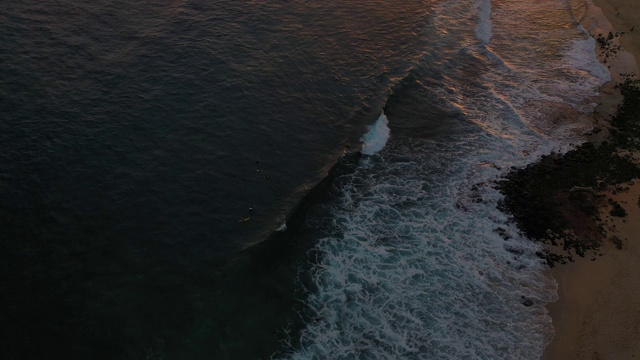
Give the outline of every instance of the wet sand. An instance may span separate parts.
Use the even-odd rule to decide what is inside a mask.
[[[626,50],[635,56],[636,65],[640,68],[640,1],[634,0],[594,0],[595,5],[599,7],[604,15],[616,31],[627,33],[620,38],[620,45]]]

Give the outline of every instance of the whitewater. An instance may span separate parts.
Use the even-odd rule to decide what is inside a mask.
[[[548,153],[565,151],[581,141],[592,124],[580,120],[596,106],[590,99],[611,75],[594,57],[595,42],[574,18],[575,1],[511,2],[480,0],[439,2],[432,13],[434,29],[440,31],[430,44],[433,50],[418,61],[406,79],[395,84],[389,102],[404,94],[420,94],[456,119],[447,129],[430,136],[416,136],[393,125],[403,119],[386,109],[362,138],[361,156],[350,172],[335,179],[332,199],[307,219],[317,235],[317,243],[309,253],[311,263],[299,285],[307,322],[300,334],[287,340],[287,359],[537,359],[554,333],[545,305],[557,298],[555,281],[535,253],[541,248],[521,236],[508,216],[497,209],[502,195],[492,186],[513,166],[523,166]],[[437,69],[440,87],[420,79],[421,69]]]

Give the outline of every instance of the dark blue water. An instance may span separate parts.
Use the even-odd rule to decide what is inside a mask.
[[[0,14],[0,239],[1,357],[7,359],[146,359],[263,358],[277,351],[286,324],[297,322],[294,281],[305,252],[288,242],[254,247],[280,226],[304,194],[320,180],[346,148],[355,149],[365,126],[376,120],[394,84],[408,73],[427,46],[428,5],[418,0],[391,7],[376,1],[293,1],[75,1],[18,2],[4,0]]]

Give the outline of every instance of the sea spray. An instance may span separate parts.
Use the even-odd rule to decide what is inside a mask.
[[[390,136],[390,130],[388,126],[388,120],[386,116],[383,111],[374,124],[369,128],[368,132],[364,134],[361,140],[363,143],[361,153],[365,155],[372,155],[378,152],[383,149],[388,140]]]

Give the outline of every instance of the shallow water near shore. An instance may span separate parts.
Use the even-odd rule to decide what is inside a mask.
[[[3,243],[2,289],[13,311],[3,311],[8,358],[124,358],[141,359],[370,358],[383,359],[538,358],[553,332],[544,304],[555,299],[555,284],[535,254],[539,246],[524,240],[497,206],[500,196],[491,184],[512,166],[524,165],[551,151],[562,151],[581,141],[591,125],[574,120],[594,108],[590,98],[610,74],[593,56],[595,42],[575,21],[576,1],[453,1],[409,2],[391,7],[383,2],[207,3],[200,1],[127,5],[110,2],[32,5],[13,3],[0,26],[0,37],[8,49],[0,54],[3,64],[1,141],[10,150],[0,155],[3,227],[9,241]],[[300,207],[301,217],[290,212],[345,152],[341,168]],[[362,157],[352,156],[365,141]]]

